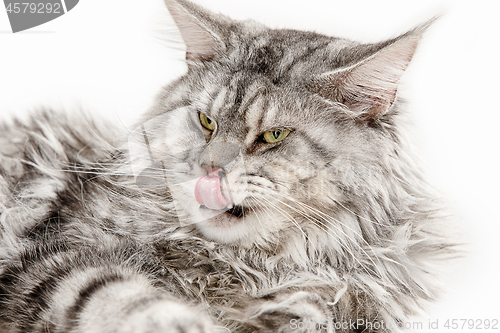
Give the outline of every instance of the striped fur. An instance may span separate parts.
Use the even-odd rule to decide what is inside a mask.
[[[17,122],[1,125],[0,146],[0,317],[6,332],[398,332],[402,323],[436,297],[439,288],[434,270],[455,253],[451,242],[444,237],[446,213],[414,159],[404,134],[405,119],[404,104],[396,94],[398,80],[412,57],[424,28],[418,28],[394,39],[376,44],[362,44],[312,33],[289,30],[272,30],[254,22],[237,22],[209,12],[185,0],[165,0],[187,46],[188,73],[162,90],[153,109],[149,110],[131,133],[85,118],[41,112],[25,123]],[[230,193],[233,207],[225,212],[213,212],[209,217],[194,199],[191,183],[206,173],[201,166],[208,163],[225,169],[223,193]],[[288,138],[274,145],[262,142],[264,131],[291,128]],[[200,128],[198,112],[206,114],[217,123],[217,130],[208,134]]]

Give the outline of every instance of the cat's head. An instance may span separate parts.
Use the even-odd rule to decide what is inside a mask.
[[[238,22],[210,12],[186,0],[164,0],[185,42],[188,72],[161,92],[157,104],[144,120],[140,134],[149,149],[143,160],[150,160],[158,174],[165,175],[182,223],[194,223],[204,236],[221,243],[254,244],[271,244],[292,233],[311,238],[324,234],[346,239],[366,237],[377,228],[357,218],[342,219],[342,215],[361,206],[380,205],[373,210],[390,209],[392,196],[402,195],[404,185],[398,184],[397,176],[407,179],[412,167],[406,164],[397,128],[399,110],[397,92],[398,82],[416,50],[423,28],[416,29],[396,38],[376,44],[363,44],[310,32],[272,29],[251,21]],[[367,221],[385,213],[377,211],[365,213]]]

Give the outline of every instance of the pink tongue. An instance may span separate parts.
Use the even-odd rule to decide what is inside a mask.
[[[204,205],[208,208],[216,210],[222,209],[229,205],[229,203],[222,194],[220,186],[220,180],[219,176],[213,174],[201,177],[197,182],[195,186],[195,198],[199,204]]]

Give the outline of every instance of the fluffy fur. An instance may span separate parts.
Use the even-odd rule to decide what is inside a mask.
[[[3,124],[0,139],[0,242],[0,315],[8,332],[210,332],[214,330],[237,332],[334,332],[393,332],[437,293],[434,268],[453,253],[452,246],[441,234],[445,213],[414,160],[404,134],[405,115],[402,102],[397,95],[397,83],[415,51],[424,27],[379,44],[363,44],[308,32],[289,30],[272,30],[254,22],[238,22],[208,12],[185,0],[165,1],[187,45],[188,73],[161,91],[156,104],[129,135],[89,120],[42,112],[26,123]],[[225,169],[222,191],[232,201],[225,211],[208,211],[195,202],[192,185],[205,174],[204,164]],[[270,144],[261,140],[265,131],[290,129],[291,133],[281,142]],[[202,128],[198,119],[200,111],[218,124],[213,132]]]

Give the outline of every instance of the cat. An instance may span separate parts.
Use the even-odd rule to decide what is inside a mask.
[[[164,0],[186,45],[187,73],[164,88],[131,132],[79,115],[65,115],[43,110],[28,120],[2,124],[0,139],[0,318],[7,332],[399,332],[410,315],[417,314],[439,291],[434,270],[455,254],[455,245],[444,232],[448,214],[416,162],[405,134],[406,113],[397,86],[430,22],[384,42],[366,44],[304,31],[271,29],[252,21],[235,21],[186,0]]]

